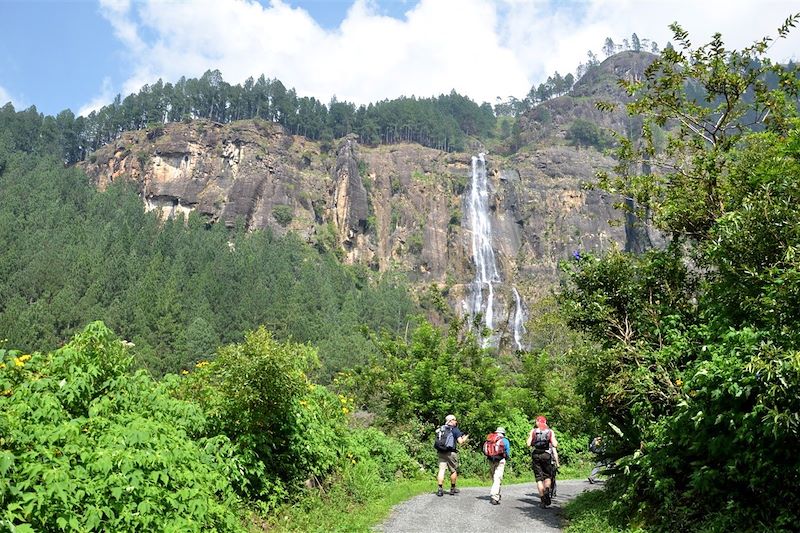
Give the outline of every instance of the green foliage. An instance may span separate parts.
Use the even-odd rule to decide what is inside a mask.
[[[33,153],[57,153],[64,164],[72,164],[86,158],[87,154],[117,139],[123,131],[147,129],[151,139],[162,135],[164,122],[189,122],[192,117],[223,123],[246,119],[265,120],[280,124],[289,132],[320,141],[323,153],[332,149],[334,139],[356,133],[360,142],[368,144],[414,142],[448,151],[463,149],[465,136],[490,136],[495,124],[495,117],[490,104],[480,105],[454,91],[431,98],[402,97],[361,106],[333,99],[327,106],[315,98],[298,96],[294,89],[287,89],[281,81],[260,76],[257,80],[250,78],[242,84],[232,85],[224,81],[220,72],[214,69],[193,80],[182,78],[175,83],[157,82],[123,98],[119,94],[113,103],[82,117],[77,117],[68,109],[54,117],[41,115],[33,106],[17,113],[10,103],[0,108],[0,131],[10,131],[8,148]],[[151,156],[142,152],[136,156],[143,167]]]
[[[0,179],[0,330],[13,346],[24,350],[53,349],[67,341],[80,327],[101,316],[119,335],[135,344],[131,351],[137,364],[156,375],[177,372],[212,354],[219,345],[242,341],[243,333],[266,323],[278,338],[325,345],[320,376],[326,379],[337,370],[364,360],[361,325],[398,332],[405,327],[405,316],[416,309],[401,278],[363,273],[356,268],[344,267],[335,259],[339,249],[335,231],[325,225],[318,234],[317,251],[291,234],[281,239],[260,231],[249,233],[239,227],[228,229],[222,224],[210,225],[194,214],[187,220],[159,221],[154,213],[144,213],[137,192],[120,180],[100,194],[77,169],[65,169],[62,162],[16,151],[8,154],[7,165]]]
[[[418,464],[411,459],[403,445],[398,441],[389,437],[382,432],[374,428],[352,430],[347,434],[346,444],[349,451],[346,457],[353,464],[365,463],[370,460],[373,465],[371,469],[381,481],[390,482],[402,478],[413,478],[419,471]]]
[[[720,185],[729,162],[728,154],[748,132],[766,129],[781,133],[786,132],[797,113],[795,99],[800,91],[797,65],[784,66],[775,64],[765,55],[772,38],[767,37],[740,51],[726,49],[720,35],[716,34],[708,44],[693,49],[685,31],[676,23],[670,26],[680,47],[665,49],[660,57],[649,66],[641,80],[620,83],[635,100],[629,105],[629,113],[641,115],[645,122],[642,132],[644,141],[641,147],[625,146],[615,177],[604,176],[603,187],[635,198],[641,205],[655,211],[655,221],[668,230],[702,238],[717,218],[724,213],[725,204],[720,197]],[[652,135],[653,127],[675,126],[665,151],[658,151]],[[662,171],[656,176],[637,176],[634,169],[642,162]],[[778,31],[783,38],[799,17],[793,14]]]
[[[493,418],[496,411],[502,411],[499,404],[501,380],[500,371],[493,362],[479,347],[471,334],[461,339],[456,327],[446,334],[426,322],[414,329],[409,342],[385,336],[377,341],[380,354],[370,365],[351,377],[361,392],[383,390],[370,404],[381,411],[391,420],[417,419],[430,426],[430,434],[440,425],[445,414],[453,413],[461,417],[462,429],[482,433],[484,420]],[[367,402],[367,394],[360,397],[362,402]]]
[[[568,521],[565,533],[646,533],[645,529],[633,526],[628,526],[624,517],[620,517],[613,514],[614,504],[614,496],[609,490],[596,490],[592,491],[585,491],[566,504],[565,513]]]
[[[613,140],[611,136],[605,132],[594,122],[581,118],[577,118],[569,127],[566,134],[566,138],[575,146],[592,147],[601,150],[612,146]]]
[[[641,82],[626,85],[636,99],[630,108],[661,127],[675,120],[665,153],[658,153],[646,121],[641,150],[623,142],[616,177],[603,185],[641,201],[674,240],[667,250],[636,256],[614,252],[603,258],[584,257],[572,263],[564,296],[571,323],[590,334],[603,349],[585,353],[579,386],[609,429],[608,448],[620,467],[609,483],[622,517],[667,531],[791,531],[800,509],[800,500],[793,490],[800,464],[793,451],[800,436],[800,406],[795,392],[800,385],[798,297],[800,293],[800,237],[797,211],[800,138],[796,118],[797,73],[794,69],[775,66],[764,56],[768,40],[762,40],[740,52],[725,50],[718,34],[708,45],[692,50],[686,32],[676,25],[672,26],[681,50],[668,49]],[[653,174],[631,174],[642,160],[652,166]],[[782,37],[800,18],[800,13],[789,18],[779,32]],[[765,480],[769,480],[770,498],[763,498]],[[768,131],[753,134],[747,125]]]
[[[273,217],[281,226],[286,227],[292,221],[294,214],[292,206],[288,205],[276,205],[273,209]]]
[[[245,343],[222,347],[213,362],[200,362],[195,371],[185,377],[177,389],[180,396],[197,402],[208,416],[209,425],[205,432],[209,437],[223,435],[232,441],[243,458],[242,469],[249,482],[242,488],[245,494],[260,501],[262,510],[269,511],[297,492],[307,479],[329,487],[341,483],[351,491],[348,497],[357,502],[365,498],[372,485],[414,474],[416,467],[402,445],[374,429],[348,429],[348,415],[352,409],[352,400],[342,395],[335,395],[323,387],[308,382],[305,372],[316,363],[316,351],[305,345],[276,341],[264,328],[246,335]],[[351,482],[358,479],[363,483],[351,487]]]
[[[320,532],[342,531],[367,533],[374,530],[375,526],[388,516],[393,507],[413,497],[430,491],[431,482],[429,478],[424,480],[400,481],[377,485],[366,500],[358,504],[351,498],[346,487],[338,485],[327,491],[310,491],[297,501],[280,509],[274,516],[270,517],[269,526],[271,531],[281,532],[285,531]]]
[[[269,500],[271,490],[281,490],[269,483],[262,485],[262,479],[279,478],[283,480],[292,480],[303,475],[295,472],[306,468],[295,463],[297,451],[287,448],[276,447],[277,443],[285,442],[294,425],[303,422],[295,417],[297,403],[308,386],[304,372],[315,362],[315,351],[307,346],[291,343],[279,343],[263,328],[246,335],[243,343],[223,347],[211,363],[204,361],[198,363],[196,370],[185,378],[178,389],[180,397],[195,401],[208,416],[211,425],[208,429],[208,435],[225,435],[254,461],[249,470],[250,493]],[[313,461],[312,457],[303,457],[308,461]]]
[[[36,530],[105,530],[128,531],[146,529],[198,531],[241,531],[235,511],[239,503],[230,485],[243,481],[236,468],[224,468],[221,462],[226,455],[236,462],[230,442],[224,438],[210,440],[195,437],[206,421],[196,406],[171,398],[165,386],[157,384],[144,374],[126,375],[130,360],[123,343],[100,323],[92,323],[63,348],[46,355],[0,350],[0,445],[0,523],[9,528],[28,524]]]
[[[528,350],[509,357],[506,364],[512,372],[509,386],[510,404],[520,408],[530,421],[542,414],[556,422],[557,428],[562,432],[578,435],[590,433],[594,424],[593,415],[576,388],[577,370],[584,365],[582,353],[586,348],[587,339],[569,327],[555,298],[544,298],[530,305],[525,338]]]
[[[413,255],[419,255],[422,251],[424,243],[423,236],[420,229],[409,236],[407,240],[408,252]]]

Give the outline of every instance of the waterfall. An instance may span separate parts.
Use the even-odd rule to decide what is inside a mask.
[[[472,249],[475,268],[475,277],[472,288],[472,303],[471,310],[473,315],[479,312],[483,312],[484,324],[488,329],[493,330],[494,284],[500,281],[491,240],[491,227],[488,212],[488,189],[486,169],[484,154],[472,157],[472,178],[469,208],[469,212],[472,228]],[[483,296],[483,290],[485,286],[488,291],[488,297],[484,307]]]
[[[520,296],[515,286],[513,288],[513,292],[516,306],[514,315],[513,326],[513,335],[517,350],[523,350],[524,348],[522,344],[522,336],[525,332],[524,323],[524,313]]]
[[[471,287],[471,294],[469,312],[473,317],[482,312],[484,326],[492,332],[489,337],[482,340],[483,347],[496,343],[494,331],[494,286],[501,282],[492,244],[492,234],[488,207],[489,195],[485,157],[483,153],[472,157],[472,178],[468,209],[472,230],[472,254],[475,267],[475,277]],[[515,287],[513,289],[516,306],[513,321],[513,336],[517,349],[522,349],[522,340],[524,316],[521,299]],[[488,294],[484,303],[484,288]]]

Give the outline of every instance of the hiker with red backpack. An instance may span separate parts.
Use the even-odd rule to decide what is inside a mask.
[[[532,465],[541,502],[541,507],[546,509],[551,503],[551,487],[553,472],[551,449],[555,450],[558,446],[556,437],[552,429],[548,427],[546,418],[543,416],[538,416],[536,420],[536,424],[530,432],[527,441],[527,445],[532,448]]]
[[[506,432],[505,428],[501,426],[496,428],[495,432],[488,434],[483,446],[483,450],[489,462],[490,468],[490,474],[493,480],[490,492],[490,501],[492,505],[499,505],[501,497],[500,490],[506,463],[510,456],[510,443],[506,436]]]
[[[458,427],[456,418],[453,414],[448,414],[445,419],[445,424],[439,427],[436,431],[436,438],[434,446],[438,453],[438,461],[439,469],[437,477],[438,487],[437,496],[444,496],[443,485],[445,471],[449,469],[451,473],[450,478],[451,482],[450,495],[456,495],[459,491],[456,487],[458,472],[458,454],[456,450],[457,444],[463,444],[468,440],[468,435],[462,433]]]

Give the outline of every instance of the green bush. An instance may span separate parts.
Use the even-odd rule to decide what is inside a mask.
[[[293,219],[294,213],[292,206],[288,205],[275,205],[272,212],[273,217],[281,226],[285,227],[289,225]]]
[[[352,430],[347,437],[346,444],[348,451],[346,458],[353,463],[372,461],[375,466],[374,470],[382,481],[392,481],[398,478],[407,478],[414,477],[419,471],[418,465],[409,455],[406,449],[401,442],[388,436],[374,428]]]
[[[13,529],[27,524],[35,530],[131,531],[135,530],[236,531],[241,529],[235,510],[240,503],[230,484],[244,481],[236,470],[223,468],[222,457],[236,458],[228,439],[192,439],[205,426],[205,418],[196,406],[170,397],[166,386],[154,383],[145,373],[126,374],[130,361],[123,343],[99,322],[91,324],[67,345],[51,354],[26,354],[0,349],[0,499],[0,524]]]
[[[605,132],[594,122],[585,119],[577,118],[569,127],[566,134],[566,138],[571,141],[573,145],[578,146],[593,147],[601,150],[612,146],[613,141],[610,135]]]
[[[298,406],[310,386],[304,371],[316,364],[316,351],[306,345],[274,340],[271,334],[263,327],[245,335],[245,342],[220,348],[216,359],[209,363],[205,361],[198,363],[195,371],[186,376],[176,391],[177,396],[197,402],[207,414],[210,424],[207,436],[225,435],[236,445],[242,455],[252,461],[246,466],[249,482],[246,493],[262,500],[275,500],[274,489],[282,493],[283,482],[294,482],[317,471],[312,465],[318,461],[305,453],[305,442],[302,454],[292,443],[305,420]]]

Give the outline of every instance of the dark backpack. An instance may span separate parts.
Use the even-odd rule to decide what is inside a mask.
[[[549,428],[544,430],[537,428],[534,431],[534,438],[532,444],[535,450],[549,450],[550,446],[550,439],[551,431]]]
[[[501,459],[505,457],[505,447],[503,441],[503,434],[493,432],[488,434],[483,445],[483,453],[490,459]]]
[[[589,447],[589,451],[593,453],[598,454],[600,453],[600,448],[601,448],[598,437],[594,437],[590,442]]]
[[[436,439],[434,445],[435,449],[441,452],[448,452],[455,451],[455,438],[453,434],[453,427],[446,424],[437,429],[436,434]]]

